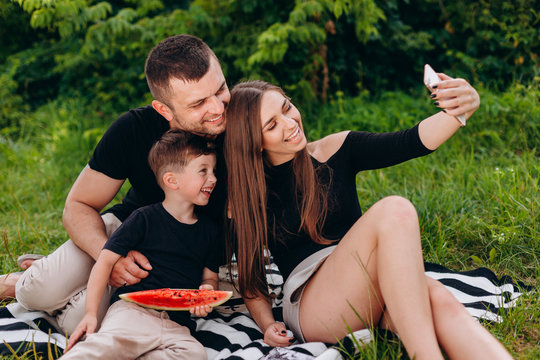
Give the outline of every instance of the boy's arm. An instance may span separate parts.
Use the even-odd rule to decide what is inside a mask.
[[[92,269],[87,286],[86,303],[85,315],[69,339],[69,343],[66,351],[72,348],[77,341],[85,334],[90,334],[94,332],[97,325],[97,314],[101,300],[105,291],[111,271],[115,264],[121,256],[107,249],[103,249],[100,254],[95,264]]]
[[[85,313],[97,316],[97,312],[108,282],[112,270],[116,262],[120,259],[121,255],[113,252],[107,249],[103,249],[100,254],[96,263],[93,267],[88,281],[86,299],[86,308]]]
[[[202,278],[201,286],[199,287],[200,289],[217,290],[218,288],[218,274],[215,272],[206,267],[205,267],[203,271]]]

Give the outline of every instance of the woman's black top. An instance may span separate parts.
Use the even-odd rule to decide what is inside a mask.
[[[397,164],[432,152],[422,144],[418,134],[418,125],[410,129],[398,132],[386,133],[350,132],[337,152],[323,164],[312,158],[319,182],[325,189],[328,205],[326,218],[322,231],[325,238],[337,241],[330,245],[323,245],[313,242],[307,234],[299,229],[301,196],[297,196],[292,168],[292,160],[283,164],[265,169],[267,185],[267,209],[269,225],[269,246],[271,253],[285,280],[302,260],[325,247],[337,244],[362,214],[356,190],[356,176],[359,171],[382,168]]]

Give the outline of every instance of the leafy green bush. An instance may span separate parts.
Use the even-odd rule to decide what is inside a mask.
[[[315,107],[340,91],[349,96],[366,90],[375,94],[390,90],[415,88],[424,63],[431,63],[436,69],[502,90],[514,80],[525,83],[538,79],[538,14],[533,0],[489,2],[485,0],[444,2],[432,0],[404,1],[368,1],[328,0],[264,1],[197,0],[191,1],[139,0],[126,2],[69,0],[12,0],[0,4],[0,50],[1,93],[3,100],[0,127],[16,128],[20,117],[50,100],[76,96],[91,100],[95,106],[114,112],[124,111],[149,99],[143,71],[144,60],[149,50],[164,37],[180,33],[192,33],[205,39],[223,61],[224,71],[231,85],[244,78],[260,78],[279,83],[307,109]]]

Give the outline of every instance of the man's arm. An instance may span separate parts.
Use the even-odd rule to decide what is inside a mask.
[[[99,212],[115,197],[124,181],[111,178],[104,174],[86,166],[79,175],[67,197],[63,215],[63,223],[69,236],[76,245],[95,259],[97,259],[107,239],[105,226]],[[139,252],[131,250],[125,258],[121,258],[115,265],[110,277],[109,284],[114,287],[119,287],[125,284],[130,285],[137,283],[149,273],[143,270],[151,270],[151,266],[146,257]]]
[[[105,227],[99,212],[113,199],[120,189],[124,181],[111,178],[104,174],[94,170],[87,165],[81,172],[70,191],[67,197],[63,214],[63,224],[68,234],[76,245],[96,260],[107,239]]]

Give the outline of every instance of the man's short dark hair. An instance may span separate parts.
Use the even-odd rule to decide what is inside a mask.
[[[183,168],[192,159],[202,155],[215,154],[215,144],[207,139],[179,129],[171,129],[164,134],[160,140],[156,141],[149,152],[148,161],[159,185],[163,188],[163,182],[162,178],[164,173],[168,171],[181,171]]]
[[[180,34],[164,39],[151,50],[146,60],[145,67],[145,72],[148,85],[151,92],[154,98],[170,106],[167,102],[170,95],[169,81],[173,78],[179,79],[187,82],[200,80],[207,72],[210,66],[212,56],[217,60],[216,56],[207,44],[202,40],[196,36],[185,34]]]

